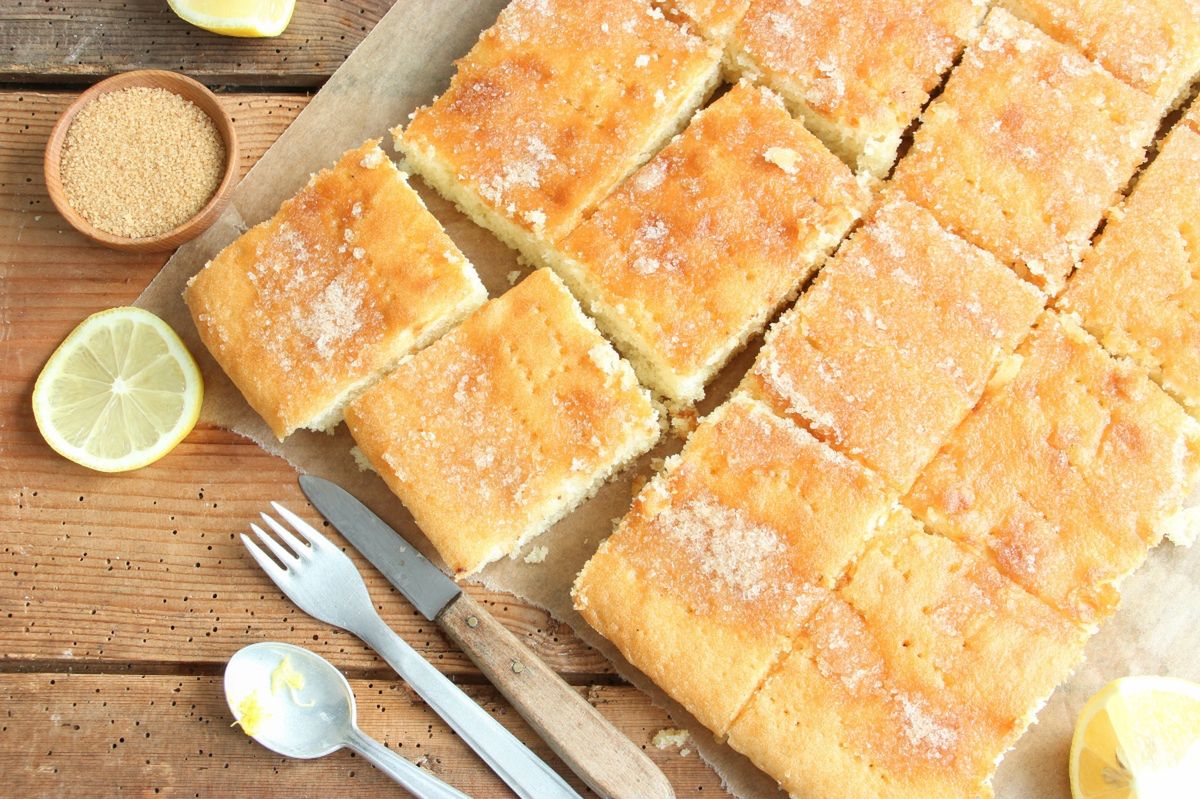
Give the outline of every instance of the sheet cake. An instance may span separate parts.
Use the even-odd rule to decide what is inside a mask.
[[[689,439],[684,451],[640,492],[630,513],[582,571],[573,590],[575,605],[587,622],[616,645],[625,657],[720,736],[811,611],[885,517],[893,501],[878,478],[755,401],[735,397],[708,417]]]
[[[591,208],[674,134],[714,88],[719,74],[720,49],[683,30],[645,0],[513,0],[462,60],[448,90],[429,106],[418,109],[405,130],[396,132],[396,145],[412,168],[446,197],[537,266],[545,265],[544,247],[566,234]]]
[[[1036,25],[1056,39],[1071,45],[1102,65],[1116,77],[1153,97],[1161,113],[1185,99],[1188,86],[1200,70],[1200,5],[1190,1],[1168,0],[1001,0],[1001,6]]]
[[[1158,113],[1151,97],[1122,83],[1097,64],[1001,9],[990,11],[979,39],[970,46],[951,76],[941,97],[927,107],[911,149],[896,169],[892,183],[916,203],[929,209],[944,227],[991,252],[1051,294],[1055,295],[1087,246],[1103,215],[1140,163],[1157,127]]]
[[[741,388],[804,425],[835,448],[865,463],[903,492],[979,398],[994,368],[1022,340],[1042,310],[1044,296],[990,255],[942,229],[928,212],[898,197],[888,197],[841,248],[793,309],[774,325]]]
[[[1130,361],[1114,359],[1070,319],[1048,312],[1018,350],[1011,369],[1003,367],[984,397],[920,476],[904,502],[932,530],[988,551],[1003,573],[1077,622],[1090,628],[1116,609],[1119,583],[1142,563],[1148,551],[1160,539],[1200,474],[1200,426]]]
[[[344,154],[334,167],[319,172],[270,219],[250,229],[225,248],[189,281],[184,296],[203,342],[249,403],[281,440],[300,427],[326,431],[340,422],[342,406],[358,391],[410,353],[434,339],[484,301],[487,294],[476,273],[374,139]]]
[[[687,405],[703,397],[705,384],[798,288],[866,208],[870,196],[846,166],[790,116],[776,94],[741,83],[697,115],[685,131],[629,179],[557,247],[551,263],[634,366],[642,381],[674,404]]]
[[[805,624],[792,651],[756,694],[730,729],[729,744],[744,752],[795,797],[953,799],[991,795],[987,785],[998,760],[1024,730],[1037,708],[1080,660],[1085,633],[999,574],[987,560],[951,540],[920,531],[908,515],[901,513],[872,541],[847,582]]]
[[[595,329],[557,277],[541,269],[502,296],[487,303],[446,336],[420,352],[355,400],[345,411],[348,427],[363,455],[402,501],[456,576],[463,576],[518,548],[587,498],[618,468],[650,448],[660,435],[658,413],[629,367]]]
[[[851,166],[879,177],[886,175],[894,162],[902,136],[960,52],[987,7],[977,0],[882,0],[874,2],[848,2],[844,0],[754,0],[733,31],[728,49],[732,72],[762,81],[781,93],[815,133]]]
[[[1129,198],[1113,213],[1100,238],[1071,279],[1058,304],[1061,309],[1078,314],[1086,328],[1112,353],[1131,357],[1150,371],[1151,375],[1195,416],[1200,416],[1200,280],[1200,134],[1180,125],[1169,137],[1152,164],[1143,172]]]

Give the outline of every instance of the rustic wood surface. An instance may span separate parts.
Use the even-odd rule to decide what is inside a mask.
[[[41,0],[0,0],[0,81],[88,83],[106,75],[138,68],[159,68],[184,72],[206,83],[239,86],[317,87],[337,68],[391,6],[393,0],[298,0],[290,27],[281,36],[267,40],[224,37],[191,26],[172,14],[165,0],[131,0],[92,2]]]
[[[316,521],[286,464],[224,430],[200,427],[163,461],[138,472],[113,477],[89,472],[58,457],[42,442],[33,421],[28,397],[37,372],[58,342],[88,313],[132,301],[161,266],[166,256],[117,253],[89,244],[53,212],[42,183],[42,151],[51,125],[75,94],[27,86],[0,92],[0,491],[0,693],[6,704],[0,728],[0,763],[7,784],[1,793],[24,796],[272,796],[371,795],[384,785],[373,768],[345,752],[316,763],[284,762],[231,729],[218,682],[223,663],[239,646],[270,638],[306,645],[340,665],[354,681],[363,727],[477,798],[510,795],[438,720],[358,641],[297,611],[253,565],[234,536],[271,500],[281,500]],[[606,661],[541,611],[501,594],[470,588],[470,593],[655,758],[682,797],[725,796],[718,779],[692,752],[658,751],[648,741],[671,720],[613,674]],[[522,737],[532,741],[529,731],[462,654],[368,567],[363,572],[385,619],[431,661],[466,685]],[[304,93],[223,93],[242,142],[242,171],[255,161],[307,102]],[[11,59],[14,50],[6,20],[15,3],[4,0],[0,39]],[[168,63],[176,55],[160,45],[143,65]]]

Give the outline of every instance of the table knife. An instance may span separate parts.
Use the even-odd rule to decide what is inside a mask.
[[[463,590],[364,504],[336,484],[317,476],[301,475],[299,485],[316,509],[414,605],[423,616],[436,623],[469,657],[566,764],[596,793],[605,799],[671,799],[675,795],[668,781],[647,755]]]

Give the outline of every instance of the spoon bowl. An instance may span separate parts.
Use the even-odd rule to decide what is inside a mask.
[[[470,799],[437,777],[421,769],[361,731],[356,724],[356,706],[351,686],[339,670],[320,656],[304,648],[285,643],[262,642],[249,645],[235,653],[226,666],[224,684],[226,699],[233,714],[243,731],[263,746],[283,756],[298,759],[319,758],[346,747],[357,752],[419,799]]]
[[[342,747],[356,723],[356,709],[352,689],[345,677],[329,661],[306,649],[286,643],[262,642],[250,645],[238,651],[229,661],[224,674],[224,690],[231,710],[239,723],[244,723],[246,699],[252,696],[261,711],[261,719],[243,730],[265,747],[287,757],[309,759],[325,756]],[[302,687],[272,686],[272,677],[285,662],[292,672],[303,677]]]

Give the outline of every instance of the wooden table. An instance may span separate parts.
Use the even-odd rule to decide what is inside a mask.
[[[36,431],[29,402],[33,381],[52,349],[86,314],[132,301],[166,260],[164,256],[130,256],[89,245],[54,212],[42,183],[42,149],[55,118],[81,87],[114,72],[150,66],[184,71],[219,89],[237,124],[243,147],[243,172],[261,155],[388,8],[388,0],[300,0],[288,31],[278,39],[242,40],[214,36],[177,20],[160,0],[113,2],[0,0],[0,486],[0,691],[5,699],[0,729],[0,794],[15,796],[269,796],[374,795],[390,786],[373,768],[345,751],[317,762],[287,761],[234,731],[219,686],[224,660],[247,642],[272,639],[308,645],[344,669],[355,687],[363,729],[475,797],[508,796],[504,787],[381,661],[355,639],[299,613],[256,569],[235,537],[270,499],[305,507],[290,466],[226,431],[201,426],[161,462],[133,474],[110,476],[90,472],[53,454]],[[652,756],[672,780],[680,797],[725,796],[718,778],[692,753],[656,750],[649,742],[656,731],[672,725],[667,715],[614,675],[606,661],[544,613],[508,596],[468,589]],[[376,574],[368,571],[372,591],[392,627],[540,753],[553,757],[462,655]]]

